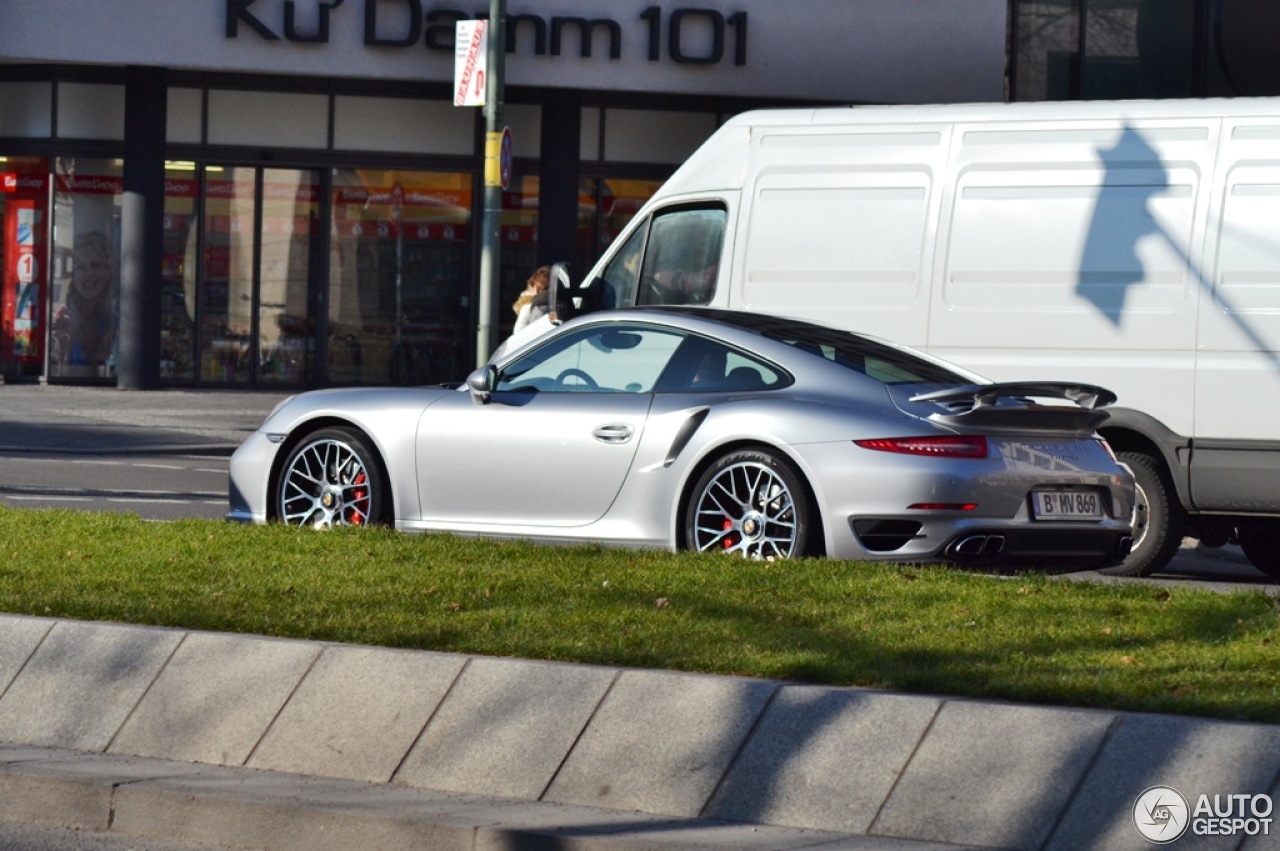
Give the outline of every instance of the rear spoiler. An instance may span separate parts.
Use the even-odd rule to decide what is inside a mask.
[[[1040,431],[1062,431],[1093,432],[1110,417],[1109,412],[1099,409],[1114,403],[1117,398],[1113,392],[1095,385],[1063,382],[1009,382],[1003,383],[965,385],[911,396],[910,402],[933,402],[947,409],[929,416],[930,420],[953,426],[969,428],[992,428]],[[1073,401],[1074,406],[1038,404],[1029,400],[1034,397]],[[1000,399],[1012,400],[1015,404],[998,404]]]

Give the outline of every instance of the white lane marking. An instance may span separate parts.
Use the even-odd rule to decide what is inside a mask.
[[[50,501],[73,502],[87,502],[92,500],[88,497],[70,496],[27,496],[11,494],[3,494],[2,498],[17,501]]]

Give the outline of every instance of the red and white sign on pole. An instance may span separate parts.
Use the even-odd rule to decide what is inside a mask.
[[[488,22],[484,20],[461,20],[456,23],[455,38],[455,87],[454,106],[484,106],[486,99],[488,36]]]

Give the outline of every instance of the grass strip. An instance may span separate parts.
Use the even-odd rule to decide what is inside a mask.
[[[633,667],[647,667],[967,697],[1280,723],[1279,601],[1268,595],[1072,582],[1032,574],[999,578],[940,568],[823,560],[748,562],[719,556],[476,540],[447,535],[406,535],[384,530],[334,530],[324,534],[196,520],[154,523],[127,514],[0,508],[0,610],[12,613]]]

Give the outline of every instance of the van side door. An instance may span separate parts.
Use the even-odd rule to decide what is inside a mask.
[[[1195,369],[1194,445],[1191,461],[1192,497],[1201,510],[1280,512],[1280,441],[1275,424],[1280,415],[1280,168],[1274,155],[1280,142],[1280,117],[1259,115],[1225,120],[1210,223],[1217,223],[1208,237],[1212,241],[1205,255],[1213,264],[1203,284],[1207,291],[1200,302]]]

